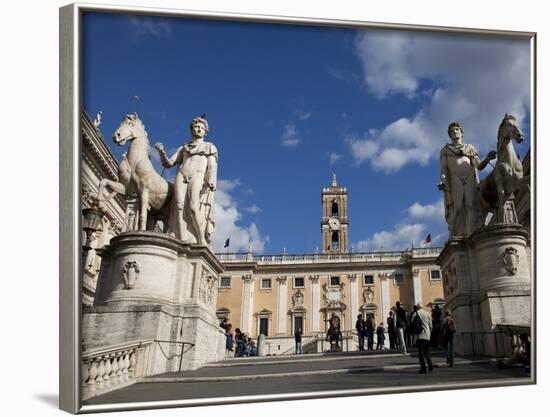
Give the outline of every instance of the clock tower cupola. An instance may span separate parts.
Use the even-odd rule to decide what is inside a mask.
[[[333,173],[332,180],[332,185],[329,187],[324,187],[321,195],[322,211],[321,227],[322,237],[323,253],[339,253],[348,252],[348,247],[349,225],[347,212],[348,204],[348,195],[346,187],[338,186],[335,173]]]

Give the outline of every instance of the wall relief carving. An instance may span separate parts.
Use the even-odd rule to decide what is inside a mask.
[[[137,261],[128,261],[123,267],[123,276],[125,285],[124,289],[133,289],[138,278],[140,273],[139,265],[138,265]]]
[[[517,249],[511,247],[507,247],[502,255],[502,259],[506,269],[510,275],[516,275],[518,270],[519,260],[519,255]]]

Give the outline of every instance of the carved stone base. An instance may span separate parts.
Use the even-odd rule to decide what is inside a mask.
[[[498,224],[481,229],[468,238],[450,239],[437,260],[442,270],[446,307],[450,309],[457,324],[457,352],[464,354],[499,356],[509,353],[509,338],[497,330],[498,325],[530,326],[531,320],[531,292],[530,259],[528,255],[528,234],[523,226],[508,224]]]
[[[187,369],[195,369],[207,362],[223,359],[225,352],[225,336],[215,316],[219,275],[224,268],[207,247],[187,244],[169,236],[152,232],[126,232],[112,239],[110,245],[100,254],[103,258],[94,306],[84,310],[82,328],[83,344],[88,348],[106,347],[133,341],[153,341],[145,376]]]

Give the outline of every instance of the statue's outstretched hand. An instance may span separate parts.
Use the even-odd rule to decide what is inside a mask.
[[[493,150],[491,150],[487,155],[487,157],[485,157],[489,160],[492,160],[496,158],[497,156],[497,152]]]
[[[159,152],[163,152],[165,151],[164,148],[163,144],[159,142],[158,141],[155,145],[155,147]]]

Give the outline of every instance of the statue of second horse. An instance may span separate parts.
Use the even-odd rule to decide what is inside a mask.
[[[496,212],[496,223],[516,223],[515,210],[510,208],[515,193],[521,188],[529,184],[530,177],[523,174],[523,166],[518,154],[516,153],[513,142],[521,143],[525,137],[519,126],[517,119],[511,114],[506,113],[498,129],[497,140],[497,160],[493,171],[485,178],[480,183],[480,193],[485,205],[485,211],[492,211]]]

